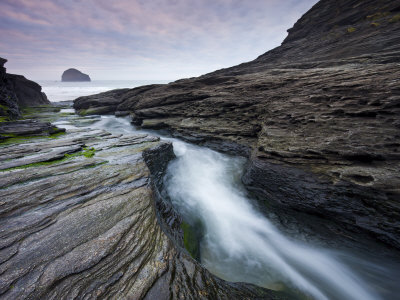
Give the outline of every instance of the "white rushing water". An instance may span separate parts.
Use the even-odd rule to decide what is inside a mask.
[[[202,262],[208,269],[224,278],[235,281],[251,282],[259,285],[268,287],[279,281],[295,287],[317,299],[378,299],[379,297],[369,290],[366,284],[356,277],[348,268],[320,249],[313,249],[284,237],[264,216],[255,211],[246,197],[246,193],[238,182],[238,176],[242,167],[242,160],[224,155],[208,149],[189,145],[178,141],[174,141],[174,149],[178,159],[170,164],[168,169],[167,190],[174,204],[187,219],[199,218],[205,229],[205,233],[202,243]]]
[[[201,262],[205,267],[218,276],[229,281],[253,283],[265,287],[279,289],[283,287],[297,294],[304,294],[315,299],[355,299],[359,300],[380,299],[395,299],[390,295],[398,295],[398,286],[396,282],[399,274],[398,270],[391,272],[390,267],[362,260],[356,253],[342,253],[342,257],[347,257],[362,267],[355,268],[341,260],[335,252],[294,240],[284,235],[264,216],[253,207],[240,181],[240,177],[243,169],[244,159],[225,155],[206,148],[188,144],[176,139],[167,138],[173,142],[176,159],[170,163],[165,179],[166,188],[174,206],[188,223],[195,224],[201,223],[204,231],[201,243]],[[110,116],[102,116],[100,121],[89,126],[117,133],[127,134],[136,132],[127,119]],[[387,290],[391,290],[388,297]]]

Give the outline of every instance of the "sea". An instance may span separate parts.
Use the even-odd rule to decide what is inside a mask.
[[[51,80],[40,80],[36,81],[42,86],[42,91],[47,95],[48,99],[52,102],[67,101],[76,99],[77,97],[90,95],[103,92],[114,89],[125,88],[132,88],[144,85],[153,84],[165,84],[171,81],[166,80],[99,80],[88,82],[66,82]]]

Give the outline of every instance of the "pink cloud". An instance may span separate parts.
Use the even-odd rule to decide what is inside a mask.
[[[95,66],[107,62],[109,69],[115,66],[146,69],[155,73],[169,69],[179,73],[184,69],[195,70],[211,71],[215,68],[230,66],[256,57],[269,49],[278,45],[286,35],[286,31],[307,8],[318,0],[254,0],[250,1],[234,0],[154,0],[150,1],[136,0],[84,0],[66,0],[62,1],[50,0],[33,1],[29,0],[1,0],[0,5],[0,52],[9,54],[10,64],[13,59],[20,62],[23,55],[36,57],[37,70],[46,65],[46,70],[56,65],[62,65],[63,61],[76,61],[83,65]],[[27,64],[20,63],[21,68]]]

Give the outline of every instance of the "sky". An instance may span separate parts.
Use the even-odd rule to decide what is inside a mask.
[[[316,0],[70,0],[0,0],[0,56],[8,59],[6,66],[9,73],[21,74],[32,80],[59,80],[63,71],[72,67],[90,75],[93,80],[171,80],[196,76],[251,60],[271,49],[279,46],[287,35],[287,31],[309,9],[318,1]]]

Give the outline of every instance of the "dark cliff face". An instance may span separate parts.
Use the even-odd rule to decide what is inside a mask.
[[[20,113],[18,105],[18,100],[16,96],[14,91],[10,88],[10,84],[8,83],[6,69],[4,65],[7,61],[6,59],[0,58],[0,121],[15,119],[19,117]]]
[[[336,222],[346,230],[359,233],[363,232],[400,249],[400,178],[398,172],[400,165],[400,90],[399,86],[400,70],[400,5],[398,1],[345,1],[321,0],[296,23],[281,46],[262,55],[253,61],[230,68],[220,70],[195,78],[181,80],[165,85],[146,86],[132,89],[115,98],[112,105],[117,114],[129,111],[135,124],[144,128],[167,129],[175,136],[224,151],[247,155],[250,159],[244,179],[247,186],[264,204],[288,211],[300,211]],[[95,110],[97,103],[89,98],[75,102],[75,109]],[[102,93],[95,98],[103,98]]]
[[[65,82],[79,82],[83,81],[83,82],[87,81],[91,81],[89,75],[83,73],[76,69],[72,68],[69,69],[63,72],[62,77],[62,81]]]
[[[357,0],[321,0],[297,21],[292,28],[288,30],[288,36],[280,46],[263,54],[253,61],[211,73],[208,75],[222,74],[226,75],[243,74],[262,71],[272,68],[282,67],[287,68],[301,68],[326,67],[343,64],[356,63],[374,63],[400,62],[397,54],[400,50],[400,5],[398,1],[382,0],[367,0],[363,1]]]
[[[18,100],[17,102],[20,107],[25,107],[50,104],[50,102],[47,98],[46,94],[42,92],[41,86],[35,82],[29,80],[24,77],[25,76],[12,74],[7,74],[7,80],[10,86],[14,91]]]
[[[7,74],[4,65],[7,61],[6,59],[0,58],[0,115],[7,119],[15,119],[20,117],[20,107],[25,107],[43,105],[50,103],[45,94],[41,90],[41,86],[38,84],[25,78],[24,76],[11,74]]]

